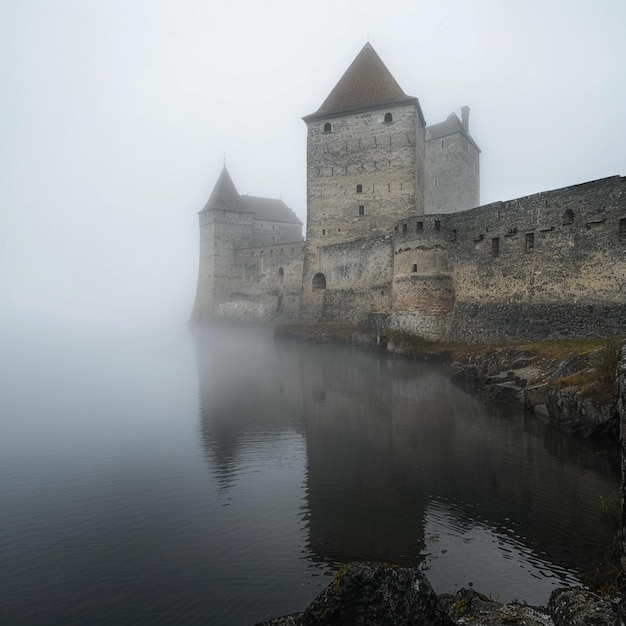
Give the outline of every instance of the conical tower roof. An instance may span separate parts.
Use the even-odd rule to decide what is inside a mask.
[[[242,205],[239,194],[237,191],[225,165],[218,179],[209,199],[201,212],[212,210],[246,211]]]
[[[337,113],[357,109],[368,108],[372,106],[405,101],[416,101],[413,97],[407,96],[391,74],[369,42],[365,45],[320,107],[314,114],[307,116],[305,120],[328,116]]]

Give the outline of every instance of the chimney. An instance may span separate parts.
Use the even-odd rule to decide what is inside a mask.
[[[466,106],[461,107],[462,120],[462,124],[466,132],[469,133],[469,119],[470,107]]]

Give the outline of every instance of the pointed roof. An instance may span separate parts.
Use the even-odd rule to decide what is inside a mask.
[[[218,179],[209,199],[201,212],[212,210],[214,209],[219,210],[245,211],[241,203],[239,194],[237,191],[225,165]]]
[[[377,105],[413,101],[417,102],[416,98],[407,96],[391,74],[369,42],[362,49],[326,99],[315,113],[305,117],[305,121],[322,117],[329,117],[333,114],[358,109],[368,108]]]
[[[425,140],[429,141],[442,138],[454,134],[461,134],[467,137],[479,152],[481,152],[477,145],[456,114],[452,112],[445,121],[433,125],[427,126],[426,131]]]

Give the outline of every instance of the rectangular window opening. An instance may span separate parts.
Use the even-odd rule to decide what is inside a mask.
[[[364,205],[359,205],[358,210],[359,212],[359,216],[364,216],[365,214],[365,209]]]
[[[416,225],[416,231],[418,231],[418,232],[423,230],[423,227],[424,225],[422,221],[418,221]]]
[[[525,236],[525,252],[528,253],[532,252],[534,248],[534,233],[527,233]]]
[[[619,240],[622,241],[626,241],[626,218],[621,218],[619,221]]]
[[[499,239],[498,237],[494,237],[493,239],[492,237],[492,242],[491,251],[492,257],[498,257],[499,255]]]
[[[434,230],[438,231],[441,230],[441,221],[439,220],[435,220],[434,225]]]

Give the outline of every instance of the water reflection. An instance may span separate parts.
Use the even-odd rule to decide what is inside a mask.
[[[515,409],[485,404],[468,391],[452,383],[445,369],[349,348],[274,341],[271,334],[242,329],[233,332],[224,328],[205,331],[198,336],[198,362],[201,387],[201,429],[209,464],[223,491],[245,484],[250,455],[256,450],[270,459],[286,454],[285,436],[301,435],[306,441],[306,474],[302,515],[306,534],[305,557],[313,562],[333,564],[355,559],[370,559],[409,565],[426,562],[437,591],[451,590],[470,581],[490,583],[499,578],[507,582],[500,598],[546,602],[546,580],[574,581],[577,574],[608,558],[613,530],[600,514],[599,496],[609,496],[618,484],[617,456],[557,432]],[[512,562],[540,582],[536,585],[521,574],[514,581],[507,569]]]

